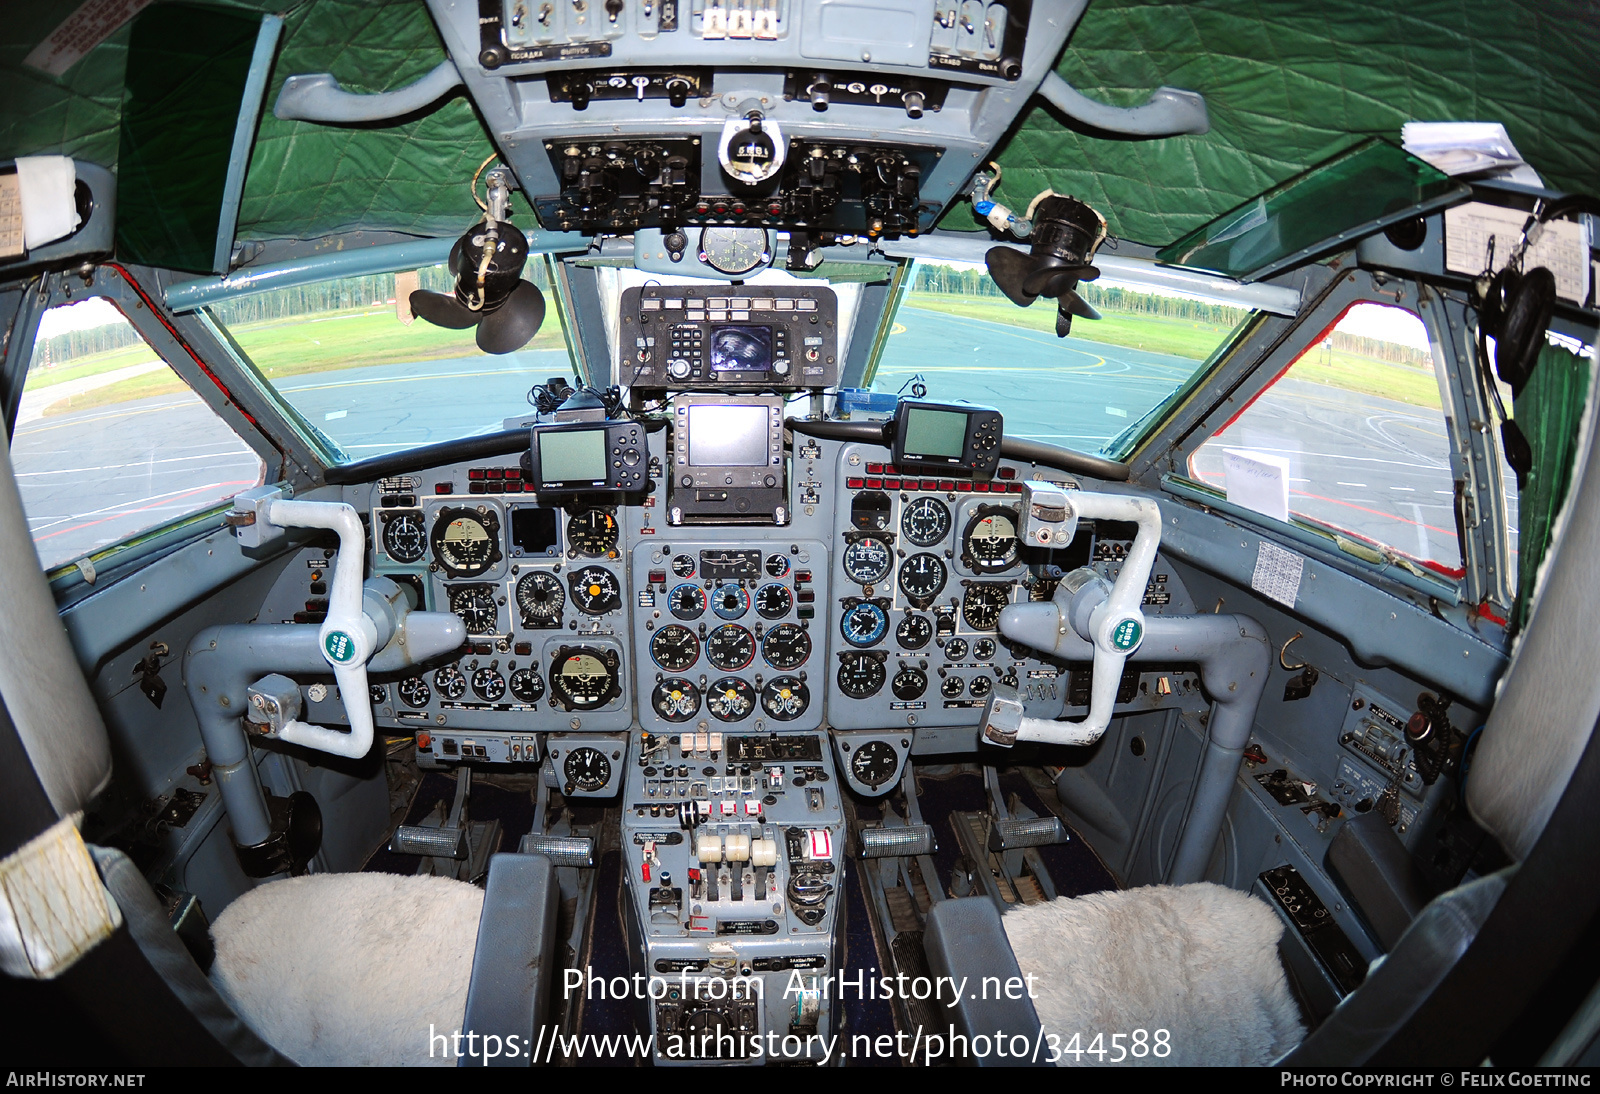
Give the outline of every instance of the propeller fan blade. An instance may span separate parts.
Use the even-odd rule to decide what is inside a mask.
[[[991,248],[986,254],[986,265],[993,280],[1009,300],[1020,307],[1029,307],[1037,297],[1037,293],[1029,293],[1023,288],[1024,282],[1035,269],[1036,261],[1033,257],[1011,248],[1002,246]]]
[[[1037,266],[1022,282],[1022,291],[1033,295],[1054,298],[1074,289],[1078,282],[1098,278],[1099,272],[1096,267],[1084,265],[1065,265],[1052,257],[1033,258]]]
[[[1101,314],[1079,295],[1073,291],[1069,290],[1060,297],[1061,304],[1074,316],[1086,319],[1095,320],[1101,319]]]
[[[434,325],[449,329],[467,329],[478,323],[481,314],[465,307],[453,295],[421,290],[411,292],[409,299],[411,310],[414,315]]]
[[[478,347],[488,354],[502,354],[514,352],[528,343],[540,329],[546,312],[545,300],[539,289],[530,282],[521,281],[502,306],[482,318],[476,336]]]

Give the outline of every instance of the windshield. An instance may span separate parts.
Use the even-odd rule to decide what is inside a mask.
[[[570,375],[571,367],[559,311],[542,265],[532,262],[525,276],[544,291],[548,312],[539,333],[520,351],[492,357],[475,345],[475,331],[443,329],[411,316],[408,297],[415,288],[449,293],[453,281],[444,265],[408,272],[338,279],[251,295],[211,306],[207,312],[283,399],[355,460],[432,443],[501,430],[507,418],[532,413],[527,398],[530,388],[554,375]]]
[[[1255,314],[1246,309],[1197,300],[1162,291],[1114,284],[1107,278],[1080,286],[1079,292],[1103,317],[1098,320],[1077,318],[1067,339],[1055,337],[1056,301],[1041,299],[1031,308],[1018,308],[1001,294],[982,265],[918,260],[871,380],[872,390],[947,401],[966,401],[994,406],[1004,414],[1006,434],[1120,459],[1188,385]]]

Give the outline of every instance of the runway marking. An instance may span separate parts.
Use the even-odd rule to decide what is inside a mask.
[[[59,429],[76,426],[174,409],[202,401],[192,392],[186,396],[180,396],[174,400],[132,410],[116,412],[89,417],[74,416],[50,426],[44,426],[18,431],[18,436],[31,436]]]
[[[187,491],[175,492],[146,499],[148,504],[126,509],[120,509],[98,520],[88,521],[44,535],[34,535],[34,542],[40,543],[60,535],[94,526],[125,516],[155,508],[164,501],[168,507],[173,502],[205,492],[232,486],[257,486],[256,480],[237,480],[224,482],[210,483]],[[106,512],[109,506],[83,515],[88,516]],[[62,520],[74,519],[68,516]]]
[[[521,368],[509,368],[440,374],[392,377],[376,377],[332,383],[275,386],[280,393],[338,389],[350,387],[375,386],[382,384],[415,382],[433,380],[458,380],[468,378],[522,373],[533,375],[540,371],[533,367]]]
[[[1368,484],[1351,482],[1336,481],[1336,485],[1359,488],[1369,488]]]
[[[18,479],[53,475],[122,470],[128,468],[145,468],[150,466],[214,458],[229,455],[254,456],[254,452],[246,448],[235,449],[155,460],[144,460],[132,463],[88,467],[70,468],[31,472],[19,472],[14,476]]]

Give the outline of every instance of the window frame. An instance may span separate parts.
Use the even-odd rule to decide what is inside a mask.
[[[89,270],[46,274],[26,292],[35,298],[33,314],[16,318],[27,326],[15,330],[6,365],[7,404],[19,401],[32,361],[41,319],[51,309],[93,298],[105,299],[116,308],[149,349],[263,462],[263,483],[282,481],[288,469],[287,454],[260,429],[255,417],[236,400],[224,382],[170,324],[130,271],[113,262]],[[222,528],[231,502],[209,504],[85,554],[93,569],[86,573],[78,558],[45,570],[46,577],[59,598],[77,586],[93,584],[103,576]],[[11,445],[15,413],[7,416],[7,445]]]
[[[1318,547],[1352,571],[1395,583],[1447,603],[1463,603],[1490,622],[1503,623],[1509,612],[1505,577],[1509,548],[1495,431],[1487,428],[1487,397],[1476,377],[1466,299],[1412,280],[1356,269],[1343,271],[1243,378],[1178,438],[1169,450],[1161,486],[1168,492],[1211,507],[1240,520],[1306,545]],[[1190,460],[1195,451],[1234,420],[1321,340],[1349,309],[1360,302],[1399,307],[1419,316],[1429,336],[1442,403],[1453,482],[1460,483],[1455,502],[1463,575],[1455,579],[1426,566],[1399,564],[1389,555],[1374,551],[1369,558],[1340,546],[1332,526],[1291,516],[1287,524],[1228,503],[1223,492],[1189,478]]]

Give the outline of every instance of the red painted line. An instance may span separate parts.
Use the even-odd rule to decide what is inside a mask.
[[[1456,530],[1440,528],[1403,517],[1363,506],[1302,491],[1294,490],[1292,494],[1311,498],[1354,509],[1366,513],[1380,516],[1415,526],[1419,526],[1450,537],[1456,537]]]
[[[179,494],[157,499],[146,505],[131,509],[124,509],[97,520],[87,522],[66,528],[35,538],[36,544],[62,534],[93,526],[163,505],[169,504],[197,494],[223,487],[238,485],[253,486],[258,484],[252,480],[240,480],[210,484]]]
[[[123,266],[115,262],[107,264],[108,268],[115,270],[143,301],[153,317],[160,322],[180,348],[184,350],[205,375],[212,381],[233,408],[256,429],[259,435],[279,453],[280,469],[288,463],[283,450],[261,427],[258,421],[235,397],[229,388],[187,342],[149,295]],[[137,332],[137,325],[129,322]]]
[[[1351,303],[1331,322],[1297,355],[1275,375],[1211,436],[1218,439],[1228,429],[1260,398],[1270,390],[1302,359],[1319,346],[1330,334],[1352,308],[1362,303],[1377,303],[1377,301],[1362,300]]]

